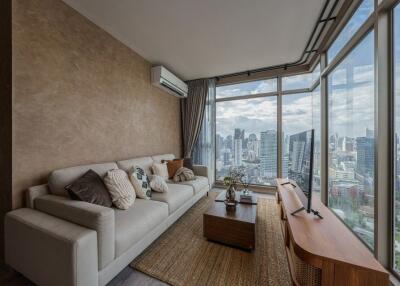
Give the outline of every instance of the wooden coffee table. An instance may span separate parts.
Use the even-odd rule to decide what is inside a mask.
[[[209,210],[203,214],[203,233],[206,238],[210,240],[237,247],[248,250],[251,250],[255,248],[255,237],[256,217],[257,205],[251,204],[237,204],[235,211],[227,211],[224,203],[218,201],[213,203]]]

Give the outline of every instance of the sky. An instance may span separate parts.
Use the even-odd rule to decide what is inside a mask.
[[[332,60],[343,47],[347,42],[355,33],[372,13],[374,10],[374,0],[364,0],[354,14],[350,20],[343,29],[328,51],[328,63]]]

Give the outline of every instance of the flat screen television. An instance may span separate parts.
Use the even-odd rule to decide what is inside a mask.
[[[319,213],[311,208],[312,198],[313,167],[314,157],[314,129],[295,134],[290,136],[289,147],[288,177],[289,181],[287,184],[291,184],[298,196],[303,206],[291,214],[294,214],[305,209],[309,213],[311,212],[320,217]]]

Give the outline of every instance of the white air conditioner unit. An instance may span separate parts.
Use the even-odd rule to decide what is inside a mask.
[[[156,66],[151,68],[151,83],[156,86],[162,89],[168,93],[175,96],[182,98],[186,98],[188,91],[188,87],[186,83],[181,80],[169,71],[163,66]]]

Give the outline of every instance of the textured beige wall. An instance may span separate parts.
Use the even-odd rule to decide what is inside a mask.
[[[20,207],[24,202],[25,191],[27,187],[45,182],[48,174],[53,169],[82,164],[122,159],[144,155],[170,152],[181,155],[181,136],[179,100],[150,85],[150,64],[138,55],[59,0],[14,0],[13,5],[13,74],[14,78],[13,113],[13,208]]]

